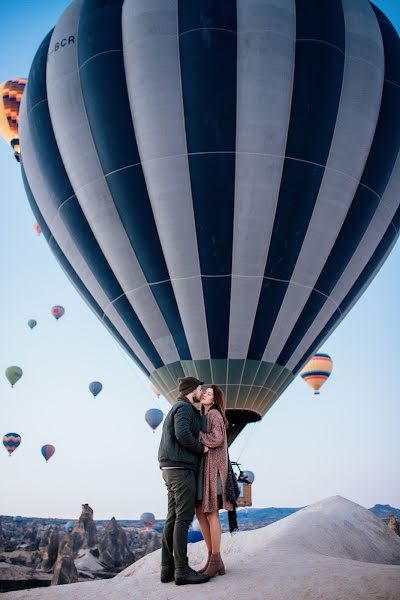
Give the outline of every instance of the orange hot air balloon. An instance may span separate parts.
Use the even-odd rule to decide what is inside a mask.
[[[301,377],[311,386],[314,391],[315,395],[318,395],[321,387],[329,377],[333,368],[333,362],[330,356],[326,354],[319,353],[314,355],[302,370],[301,373]]]
[[[34,228],[38,235],[40,235],[42,232],[42,230],[39,224],[37,222],[34,224]]]
[[[17,78],[17,79],[9,80],[0,85],[0,132],[6,141],[10,144],[14,151],[15,158],[19,162],[20,158],[19,133],[19,113],[22,96],[28,79]]]

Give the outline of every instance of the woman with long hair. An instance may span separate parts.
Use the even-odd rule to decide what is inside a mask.
[[[219,517],[219,510],[223,508],[229,511],[233,511],[234,507],[227,497],[227,484],[229,467],[226,431],[228,424],[225,412],[225,403],[222,390],[216,385],[212,385],[206,389],[201,398],[202,410],[202,431],[199,439],[208,449],[202,460],[199,472],[196,510],[196,514],[208,551],[208,558],[206,564],[197,572],[206,573],[212,577],[225,574],[225,568],[220,554],[221,538],[221,525]]]

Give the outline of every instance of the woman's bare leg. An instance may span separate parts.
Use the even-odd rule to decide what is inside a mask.
[[[221,541],[221,525],[219,517],[219,511],[215,511],[211,513],[206,513],[206,517],[208,521],[210,533],[211,541],[211,546],[212,554],[216,554],[220,553]]]
[[[203,511],[201,505],[196,508],[196,516],[199,522],[201,531],[207,547],[208,551],[212,553],[212,545],[210,529],[209,522],[204,512]]]

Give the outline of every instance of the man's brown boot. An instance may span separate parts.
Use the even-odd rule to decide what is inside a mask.
[[[205,564],[201,569],[197,570],[198,573],[205,573],[209,565],[212,553],[209,550],[208,552],[208,557]]]
[[[213,577],[216,575],[224,575],[225,573],[225,569],[223,561],[222,561],[220,553],[215,553],[217,554],[212,554],[210,560],[209,564],[205,572],[207,574],[211,577]]]

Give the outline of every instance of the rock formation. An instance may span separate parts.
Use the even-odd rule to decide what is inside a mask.
[[[58,554],[59,540],[59,531],[57,527],[50,526],[46,531],[44,536],[41,541],[40,547],[42,555],[42,569],[46,571],[50,571],[52,570],[57,559]]]
[[[96,525],[93,519],[93,511],[88,504],[82,504],[82,512],[72,532],[72,551],[75,553],[83,549],[89,549],[94,556],[99,556],[98,539]]]
[[[57,560],[55,565],[53,577],[50,585],[58,585],[78,582],[78,573],[74,561],[72,548],[71,537],[69,534],[65,534],[59,543]]]
[[[4,536],[2,526],[1,520],[0,522],[0,552],[3,552],[4,550]]]
[[[388,527],[394,531],[399,537],[400,535],[400,526],[395,516],[393,515],[389,516]]]
[[[127,537],[123,529],[119,526],[114,517],[113,517],[106,527],[100,542],[100,560],[108,569],[115,572],[119,572],[134,562],[135,558],[131,551],[129,550]]]
[[[34,551],[38,550],[40,540],[38,536],[38,527],[34,524],[32,525],[27,525],[24,529],[23,537],[21,543],[18,547],[27,550]]]

